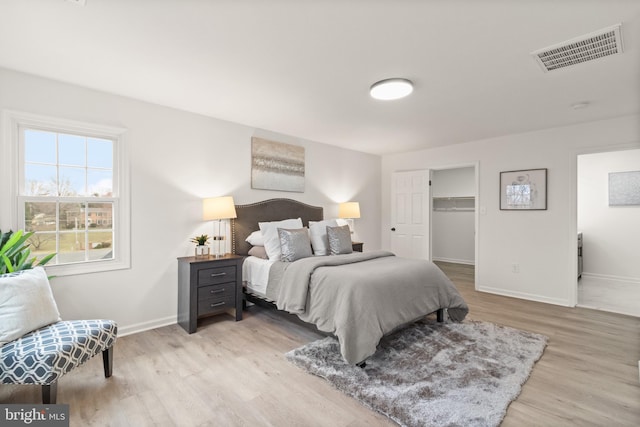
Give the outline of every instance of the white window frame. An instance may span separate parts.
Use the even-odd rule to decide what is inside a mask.
[[[72,133],[105,138],[114,141],[113,166],[113,187],[114,209],[113,217],[114,231],[114,258],[110,260],[87,261],[69,264],[55,265],[45,265],[49,275],[62,276],[126,269],[131,267],[131,245],[130,180],[129,157],[125,136],[126,129],[122,128],[70,120],[14,111],[5,110],[1,113],[4,132],[0,178],[4,183],[0,192],[0,206],[0,229],[19,229],[24,222],[24,208],[21,204],[20,185],[22,181],[20,176],[22,157],[20,142],[20,129],[25,127],[48,130],[60,133]]]

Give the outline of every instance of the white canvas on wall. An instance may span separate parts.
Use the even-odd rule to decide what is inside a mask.
[[[271,141],[255,137],[252,137],[252,165],[251,188],[258,189],[273,190],[295,192],[304,192],[305,188],[305,151],[304,147]]]
[[[627,206],[640,205],[640,171],[629,171],[625,172],[615,172],[609,173],[609,206]]]

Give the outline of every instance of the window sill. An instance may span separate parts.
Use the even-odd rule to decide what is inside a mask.
[[[126,261],[111,260],[109,261],[105,261],[85,262],[72,264],[58,265],[46,265],[45,269],[48,275],[58,277],[77,275],[103,272],[126,269],[130,268],[130,262]]]

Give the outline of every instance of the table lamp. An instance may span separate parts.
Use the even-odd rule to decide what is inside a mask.
[[[224,254],[221,249],[221,242],[226,240],[226,224],[225,227],[224,235],[221,234],[221,224],[222,220],[228,220],[237,217],[233,197],[229,196],[224,196],[222,197],[208,198],[203,200],[203,220],[208,221],[218,220],[218,231],[217,235],[214,234],[213,240],[218,242],[216,254],[214,255],[218,258],[224,256]],[[225,246],[224,252],[226,252],[226,241]],[[215,233],[215,225],[214,227],[214,233]]]
[[[360,218],[360,210],[358,202],[346,202],[340,204],[338,214],[339,218],[345,219],[349,226],[351,232],[353,235],[353,224],[354,226],[353,220],[359,218]]]

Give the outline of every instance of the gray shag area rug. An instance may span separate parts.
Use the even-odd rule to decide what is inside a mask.
[[[467,321],[460,323],[438,323],[433,320],[425,319],[383,338],[376,353],[368,359],[365,369],[345,363],[340,353],[338,341],[333,337],[318,340],[286,353],[287,359],[308,372],[324,378],[339,390],[355,398],[368,407],[385,415],[402,426],[498,426],[505,415],[509,405],[519,394],[535,363],[543,354],[547,341],[545,336],[485,322]]]

